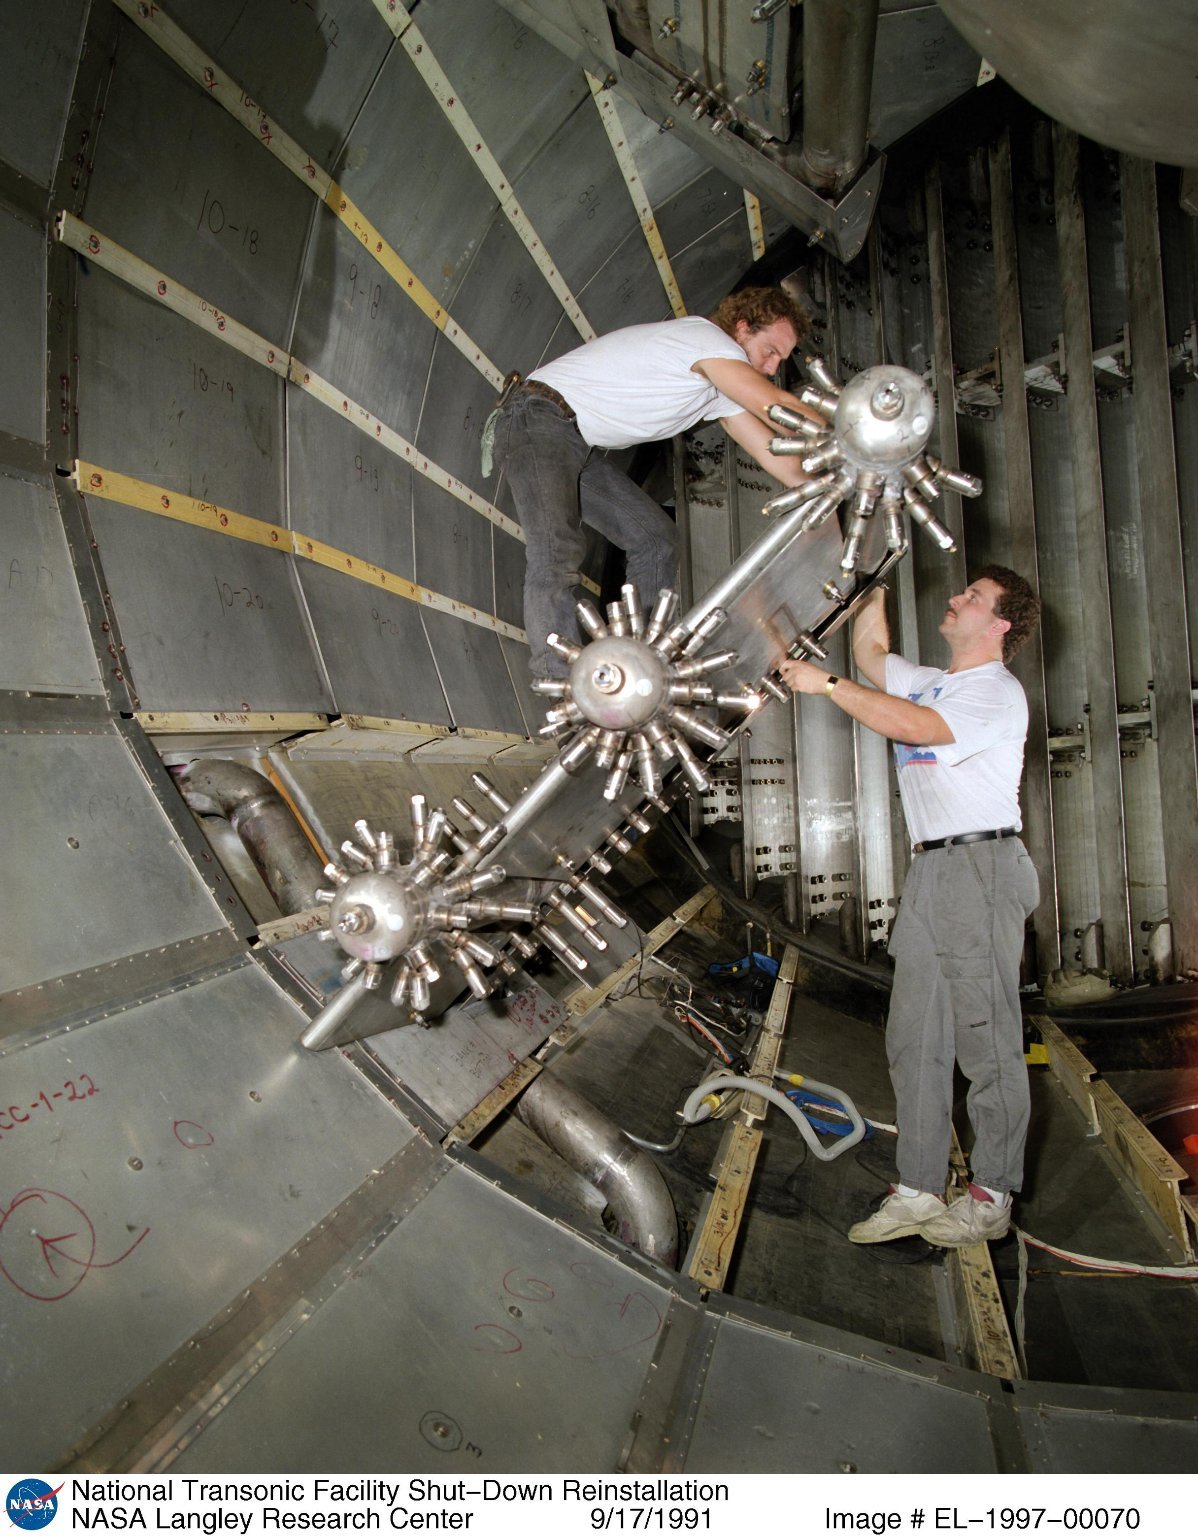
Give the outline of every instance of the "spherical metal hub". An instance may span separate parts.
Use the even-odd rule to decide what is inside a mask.
[[[572,665],[569,679],[572,700],[588,721],[606,730],[635,732],[652,720],[668,701],[670,676],[668,662],[652,647],[638,638],[610,635],[586,645]]]
[[[383,963],[399,956],[428,935],[428,900],[403,871],[367,872],[352,877],[339,888],[330,906],[329,924],[342,948],[348,953],[365,961]]]
[[[922,451],[930,437],[935,411],[934,397],[926,381],[910,370],[890,364],[865,370],[846,385],[840,395],[834,419],[835,434],[846,460],[856,467],[884,473],[898,470]]]

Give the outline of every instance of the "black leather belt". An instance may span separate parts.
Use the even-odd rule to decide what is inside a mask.
[[[516,384],[512,392],[513,394],[526,393],[548,400],[557,407],[570,423],[576,423],[576,414],[565,399],[554,389],[541,381],[529,379]]]
[[[1014,827],[971,832],[938,839],[928,840],[916,843],[913,848],[914,853],[923,853],[953,846],[1009,838],[1018,835],[1018,829]]]

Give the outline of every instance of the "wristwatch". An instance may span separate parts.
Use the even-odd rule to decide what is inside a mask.
[[[826,696],[831,697],[836,686],[842,679],[836,674],[830,674],[827,679],[824,686],[824,692]]]

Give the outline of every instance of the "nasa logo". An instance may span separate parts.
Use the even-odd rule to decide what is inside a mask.
[[[39,1531],[53,1521],[58,1511],[58,1495],[63,1485],[53,1488],[40,1478],[27,1477],[13,1484],[7,1493],[6,1509],[11,1525],[22,1531]]]

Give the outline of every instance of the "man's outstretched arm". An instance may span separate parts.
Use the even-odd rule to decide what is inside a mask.
[[[889,631],[885,605],[885,590],[879,586],[871,592],[854,615],[851,644],[854,663],[859,671],[881,690],[885,687],[886,659],[890,652]]]
[[[846,713],[870,729],[892,740],[919,746],[939,746],[954,743],[955,736],[944,719],[936,710],[872,688],[865,687],[845,678],[837,678],[829,697]],[[810,694],[825,693],[832,674],[806,660],[788,659],[779,667],[780,675],[793,691]]]

